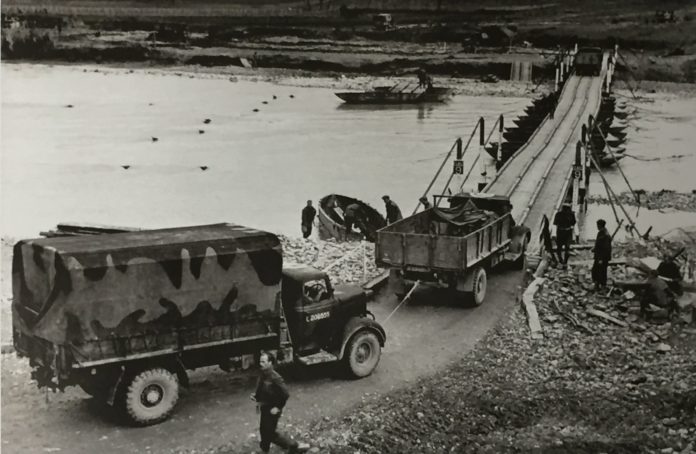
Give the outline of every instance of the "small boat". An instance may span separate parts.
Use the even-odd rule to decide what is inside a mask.
[[[358,241],[364,239],[371,242],[376,240],[378,230],[386,226],[386,219],[374,208],[368,204],[357,199],[337,194],[330,194],[320,199],[318,211],[319,233],[320,238],[325,239],[332,238],[342,241]],[[344,223],[344,211],[347,206],[354,203],[360,206],[358,223],[360,226],[354,226],[354,231],[346,237],[346,231]]]
[[[335,95],[347,103],[352,104],[411,104],[427,102],[445,102],[452,92],[449,88],[432,86],[424,89],[417,86],[413,87],[412,84],[402,85],[398,84],[393,86],[385,86],[375,87],[372,91],[356,92],[345,92],[335,93]]]
[[[617,155],[613,156],[609,155],[605,155],[598,158],[598,162],[601,167],[608,167],[616,163],[625,157],[624,155]]]
[[[627,118],[628,114],[627,112],[623,111],[615,111],[614,114],[615,117],[619,119],[624,120]]]
[[[618,133],[623,133],[627,126],[609,126],[608,128],[608,132],[616,136],[617,136]]]
[[[626,132],[622,132],[614,131],[615,132],[609,131],[609,133],[607,136],[607,138],[612,137],[617,138],[615,139],[623,140],[626,138],[627,134]]]

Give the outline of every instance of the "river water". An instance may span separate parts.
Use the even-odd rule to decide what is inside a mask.
[[[479,116],[492,118],[501,113],[521,113],[529,98],[455,96],[450,103],[416,107],[348,108],[327,88],[311,88],[241,80],[232,83],[227,77],[192,77],[138,70],[98,70],[68,66],[2,65],[2,231],[5,236],[32,236],[63,221],[146,227],[160,227],[228,221],[295,236],[300,236],[300,212],[308,199],[317,199],[332,192],[354,196],[384,211],[381,195],[390,194],[406,214],[411,211],[456,138],[470,133]]]
[[[390,194],[408,215],[457,137],[467,138],[480,115],[492,121],[500,112],[513,119],[530,102],[530,98],[456,95],[449,103],[417,107],[349,108],[333,95],[334,89],[311,87],[312,81],[295,81],[294,85],[157,71],[19,64],[2,64],[2,206],[1,223],[3,237],[30,237],[63,221],[146,227],[177,226],[229,221],[299,237],[300,211],[308,198],[315,200],[332,192],[358,197],[383,211],[382,194]],[[635,188],[695,190],[696,98],[662,94],[638,101],[627,98],[629,117],[627,151],[631,156],[621,162]],[[626,187],[615,169],[606,175],[618,193]],[[604,192],[600,178],[593,177],[592,193]],[[608,215],[605,208],[596,208],[587,219]],[[696,224],[696,217],[688,214],[678,222]],[[473,157],[473,152],[465,160],[466,167]]]

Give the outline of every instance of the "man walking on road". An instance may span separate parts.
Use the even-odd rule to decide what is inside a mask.
[[[567,268],[567,265],[570,252],[570,245],[573,234],[573,229],[576,223],[576,219],[569,203],[564,203],[561,210],[554,216],[554,224],[556,227],[557,254],[560,262],[563,268]]]
[[[309,446],[304,443],[300,444],[277,431],[278,422],[285,404],[289,397],[289,393],[283,379],[273,368],[273,358],[269,353],[261,352],[259,359],[260,373],[257,384],[256,392],[250,398],[257,403],[257,408],[260,412],[260,447],[263,453],[269,453],[271,442],[285,449],[290,453],[300,453],[308,450]]]
[[[391,224],[403,218],[400,209],[396,203],[390,199],[389,195],[385,195],[381,198],[384,200],[386,211],[386,218],[387,224]]]
[[[612,238],[606,228],[606,222],[602,219],[598,219],[597,224],[598,232],[593,250],[594,254],[594,263],[592,269],[592,278],[595,284],[595,290],[605,287],[607,282],[607,271],[612,252]]]
[[[312,201],[308,199],[307,204],[302,210],[301,223],[301,227],[303,235],[303,238],[307,238],[311,235],[313,223],[314,219],[316,215],[316,210],[312,205]]]

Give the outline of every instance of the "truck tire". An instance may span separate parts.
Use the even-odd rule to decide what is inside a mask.
[[[133,376],[128,384],[123,397],[126,416],[133,424],[141,426],[153,425],[166,420],[172,412],[179,398],[179,381],[177,375],[164,368],[159,367],[141,371]]]
[[[362,378],[371,374],[374,370],[379,362],[381,354],[381,346],[376,334],[367,330],[361,330],[352,336],[345,351],[344,359],[349,373],[356,378]]]
[[[487,288],[487,275],[485,269],[479,266],[472,271],[471,290],[467,291],[468,300],[475,306],[480,306],[484,302]]]

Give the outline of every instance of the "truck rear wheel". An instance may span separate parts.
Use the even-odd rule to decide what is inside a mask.
[[[132,378],[125,392],[124,399],[126,415],[131,422],[137,425],[144,426],[156,424],[167,419],[173,410],[179,398],[179,383],[177,375],[164,368],[153,368],[141,371]]]
[[[370,375],[376,367],[380,359],[381,353],[381,345],[375,333],[363,329],[351,337],[346,349],[344,359],[349,372],[356,378],[361,378]]]
[[[471,289],[466,292],[468,300],[476,306],[480,306],[484,302],[487,288],[487,275],[485,269],[482,267],[477,267],[472,272],[473,274],[471,282]]]

